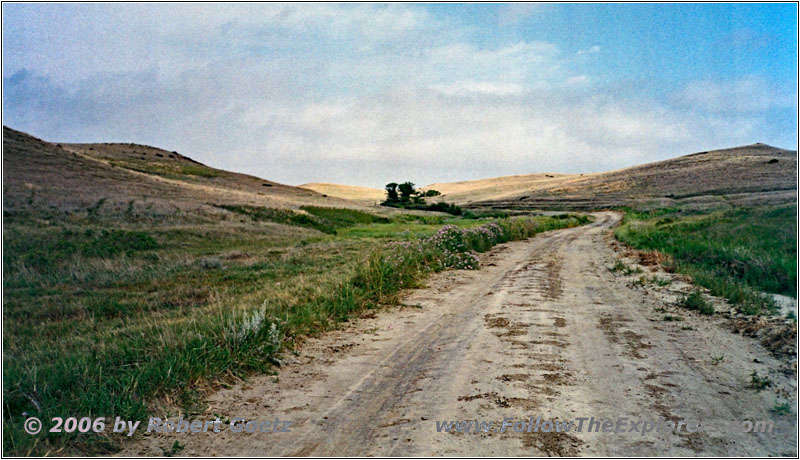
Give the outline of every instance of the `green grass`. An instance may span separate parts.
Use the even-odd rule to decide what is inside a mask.
[[[773,386],[772,380],[767,376],[760,376],[754,369],[751,375],[751,387],[757,391],[760,391],[769,387]]]
[[[715,311],[713,305],[703,298],[702,294],[697,291],[694,291],[685,297],[680,301],[680,305],[685,308],[696,311],[704,315],[713,315]]]
[[[627,212],[622,224],[615,232],[617,239],[639,249],[657,250],[671,255],[675,261],[674,270],[691,276],[696,284],[707,287],[713,295],[725,297],[740,310],[748,314],[769,313],[776,311],[776,303],[765,292],[796,297],[797,245],[796,205],[778,207],[744,208],[706,213],[683,213],[675,209],[664,209],[647,213]]]
[[[377,223],[390,223],[388,218],[376,216],[372,214],[361,211],[343,208],[318,207],[312,206],[302,206],[301,209],[316,217],[322,222],[337,228]]]
[[[213,178],[221,176],[224,172],[207,166],[196,164],[187,164],[182,162],[168,161],[153,161],[133,159],[110,159],[109,164],[139,172],[158,175],[164,177],[176,179],[185,179],[187,175],[190,177]]]
[[[379,223],[390,223],[389,219],[364,212],[345,208],[335,208],[308,206],[300,207],[305,213],[287,209],[234,205],[214,205],[220,208],[239,214],[245,215],[256,221],[267,221],[309,228],[330,234],[337,234],[337,229],[361,225]]]
[[[177,403],[189,415],[203,410],[203,396],[213,385],[272,371],[281,360],[281,351],[291,347],[300,336],[316,334],[361,311],[396,302],[402,289],[416,286],[431,271],[461,266],[473,269],[470,251],[484,251],[499,242],[527,237],[541,231],[577,225],[583,221],[577,217],[499,220],[502,233],[463,233],[459,231],[493,222],[436,216],[399,216],[388,219],[355,211],[308,207],[305,214],[242,207],[232,211],[249,219],[168,223],[104,222],[96,218],[36,219],[7,216],[3,234],[3,350],[3,451],[12,455],[67,453],[107,453],[116,449],[118,440],[100,435],[43,433],[35,437],[22,432],[23,413],[46,420],[54,416],[117,416],[144,421],[150,415],[164,415],[153,408]],[[453,246],[442,247],[419,239],[436,234],[444,224],[456,225],[445,232]],[[322,223],[337,230],[336,235],[315,230]],[[262,225],[261,220],[280,221],[288,225]]]
[[[779,416],[783,416],[788,415],[792,413],[792,405],[788,402],[780,402],[776,401],[774,405],[771,409],[771,413],[772,412]]]
[[[614,265],[610,269],[610,271],[615,272],[620,272],[624,274],[624,275],[628,275],[642,273],[642,269],[638,267],[634,268],[629,266],[620,260],[617,260]]]

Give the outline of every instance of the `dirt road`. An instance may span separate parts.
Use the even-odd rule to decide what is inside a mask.
[[[770,411],[778,400],[796,402],[796,378],[754,340],[729,332],[722,317],[700,317],[671,304],[688,286],[677,281],[663,288],[631,285],[632,279],[609,271],[617,256],[610,246],[609,230],[620,218],[614,213],[598,213],[592,225],[541,234],[532,239],[499,246],[484,256],[482,270],[439,273],[430,279],[429,287],[409,293],[404,307],[369,315],[309,343],[273,377],[261,377],[211,396],[209,412],[196,418],[203,420],[218,415],[263,420],[292,420],[290,433],[210,433],[150,435],[126,448],[124,455],[159,455],[177,439],[186,446],[180,455],[314,455],[318,456],[379,455],[498,455],[521,456],[562,455],[796,455],[797,439],[794,415],[782,416]],[[773,420],[773,433],[595,433],[579,432],[559,433],[499,431],[504,417],[528,421],[530,416],[565,421],[583,417],[600,419],[733,421],[738,420]],[[437,421],[491,420],[498,431],[475,433],[437,433]],[[770,378],[773,385],[761,392],[751,388],[751,372]],[[684,321],[664,321],[665,314],[680,315]]]

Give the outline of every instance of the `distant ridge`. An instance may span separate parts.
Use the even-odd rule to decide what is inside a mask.
[[[385,200],[385,190],[360,186],[355,186],[327,183],[309,183],[298,186],[307,189],[312,190],[316,192],[334,197],[361,202],[367,204],[374,204]]]
[[[444,194],[439,199],[473,207],[532,209],[536,208],[591,209],[626,205],[645,206],[666,206],[684,203],[702,207],[723,206],[727,204],[748,204],[797,202],[797,152],[757,143],[727,149],[699,152],[670,159],[601,173],[573,174],[535,174],[500,177],[473,181],[431,184],[425,188],[435,188]]]
[[[62,144],[48,142],[3,126],[3,206],[7,213],[30,211],[68,214],[75,211],[114,214],[136,213],[157,216],[190,212],[219,213],[219,204],[293,208],[309,205],[364,208],[377,206],[384,198],[384,191],[376,188],[325,183],[308,183],[301,186],[290,186],[249,175],[212,168],[175,151],[128,143]],[[507,176],[470,181],[431,184],[422,188],[439,190],[443,195],[428,200],[450,202],[474,208],[543,209],[568,209],[585,210],[625,206],[647,207],[688,206],[703,208],[797,202],[797,152],[758,143],[727,149],[699,152],[670,159],[601,173],[571,174],[544,173]]]

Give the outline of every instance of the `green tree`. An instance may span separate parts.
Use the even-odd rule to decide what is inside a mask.
[[[387,193],[387,197],[386,202],[389,203],[395,203],[399,201],[398,192],[397,193],[398,184],[393,182],[386,185],[385,188]]]
[[[400,200],[403,202],[407,202],[410,200],[411,196],[415,194],[415,190],[413,182],[403,182],[405,183],[399,184],[398,188],[400,193]]]

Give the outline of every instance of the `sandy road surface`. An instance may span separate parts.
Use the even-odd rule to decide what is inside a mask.
[[[218,414],[262,420],[293,420],[290,433],[153,434],[128,446],[125,455],[159,455],[178,438],[186,446],[180,455],[337,455],[505,455],[514,456],[575,455],[796,455],[797,442],[795,418],[769,412],[781,394],[795,404],[797,378],[779,371],[783,366],[753,340],[728,331],[722,318],[699,317],[668,304],[679,283],[659,291],[631,286],[630,280],[609,271],[616,257],[609,244],[609,230],[620,218],[614,213],[598,213],[592,225],[540,234],[531,240],[500,245],[484,257],[482,270],[440,273],[431,278],[429,287],[409,293],[404,307],[369,315],[309,343],[281,369],[278,379],[263,376],[211,396],[209,412],[197,418],[203,420]],[[586,433],[546,433],[505,431],[474,434],[436,432],[437,420],[493,420],[498,428],[505,416],[521,421],[538,415],[545,419],[574,420],[578,417],[718,421],[771,419],[775,425],[770,434],[696,433]],[[753,370],[772,379],[774,387],[759,392],[749,387]],[[686,321],[665,322],[663,309],[680,314]]]

